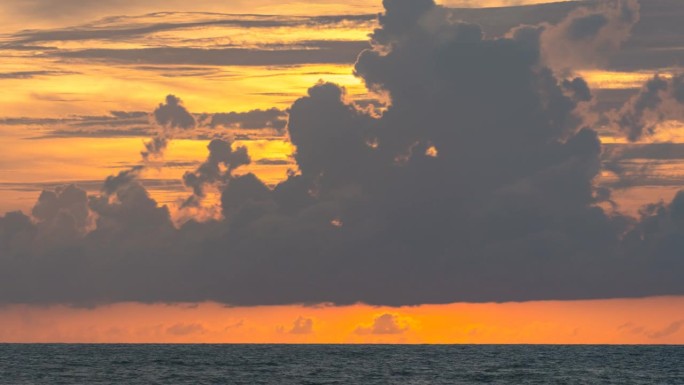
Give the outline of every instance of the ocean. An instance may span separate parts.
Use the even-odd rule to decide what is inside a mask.
[[[343,345],[107,345],[31,344],[27,345],[0,345],[0,384],[194,384],[348,384],[352,385],[393,384],[610,384],[684,384],[684,346],[492,346],[454,345],[449,346]]]

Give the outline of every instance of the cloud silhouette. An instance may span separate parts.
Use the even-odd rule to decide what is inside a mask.
[[[88,208],[95,221],[94,230],[67,238],[53,236],[56,226],[44,226],[55,207],[48,192],[33,218],[14,212],[0,218],[0,303],[94,303],[124,301],[171,302],[216,301],[237,305],[312,303],[407,305],[429,303],[573,299],[684,294],[680,271],[684,271],[684,191],[671,202],[647,206],[638,219],[603,210],[611,192],[594,184],[602,169],[602,146],[596,131],[577,112],[591,96],[585,81],[574,76],[566,78],[547,66],[535,29],[520,29],[507,37],[487,38],[479,26],[453,20],[451,11],[426,0],[388,0],[378,28],[371,37],[372,47],[359,54],[354,71],[369,88],[387,93],[392,101],[381,116],[371,115],[348,99],[345,90],[331,83],[318,83],[290,107],[287,128],[299,170],[272,189],[252,174],[240,175],[235,169],[250,162],[247,152],[220,138],[210,142],[207,160],[183,179],[195,202],[204,197],[206,185],[220,189],[223,219],[191,220],[176,228],[168,209],[153,200],[137,179],[135,168],[108,178],[102,193],[88,197]],[[159,107],[159,124],[192,128],[188,115],[175,96]],[[407,327],[390,314],[379,317],[366,331],[377,334],[403,332]],[[599,38],[619,7],[603,10],[608,23],[585,36],[569,35],[586,43]]]
[[[658,125],[668,120],[684,120],[684,75],[678,74],[668,80],[657,74],[653,78],[647,81],[638,93],[630,98],[621,109],[611,112],[612,124],[616,129],[623,132],[630,141],[637,141],[656,133]]]
[[[196,122],[194,118],[185,108],[179,98],[173,95],[168,95],[166,98],[166,103],[160,104],[154,112],[154,116],[157,123],[161,126],[173,128],[190,129],[196,127]]]
[[[188,172],[182,177],[186,186],[192,188],[194,194],[193,199],[200,199],[204,197],[204,186],[208,184],[221,183],[225,183],[230,179],[232,171],[251,162],[246,147],[240,147],[233,150],[230,142],[220,139],[214,139],[208,144],[209,155],[206,161],[198,167],[196,171],[192,172]],[[225,171],[221,170],[221,166],[226,167]]]

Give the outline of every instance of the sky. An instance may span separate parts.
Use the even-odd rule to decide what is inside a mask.
[[[681,71],[684,5],[677,0],[526,1],[412,0],[245,1],[7,0],[0,5],[0,262],[0,342],[479,343],[577,343],[684,344],[684,75]]]

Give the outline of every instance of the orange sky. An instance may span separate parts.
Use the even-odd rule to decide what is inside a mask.
[[[200,77],[193,72],[175,71],[179,66],[172,65],[155,67],[87,60],[55,59],[41,52],[4,51],[4,58],[0,63],[0,85],[4,91],[0,95],[1,118],[57,119],[72,116],[107,116],[112,111],[142,111],[151,113],[167,94],[178,95],[192,113],[212,113],[273,108],[286,109],[312,85],[321,80],[345,86],[350,99],[371,98],[361,79],[353,75],[352,64],[307,64],[292,66],[194,66],[195,71],[209,71]],[[71,137],[31,140],[48,133],[73,128],[61,123],[0,126],[0,214],[14,210],[29,212],[41,190],[36,184],[44,183],[61,184],[100,181],[140,160],[139,153],[146,137]],[[150,12],[173,11],[204,11],[232,13],[307,14],[307,15],[381,12],[381,1],[369,0],[341,1],[337,0],[288,2],[286,7],[272,0],[222,2],[210,0],[191,4],[178,1],[122,1],[74,7],[79,1],[69,0],[56,10],[66,13],[48,17],[39,12],[41,1],[29,3],[13,0],[0,5],[0,23],[11,13],[13,21],[27,17],[31,21],[19,26],[4,20],[8,32],[16,32],[28,26],[34,29],[78,26],[113,15],[136,16],[129,21],[134,25],[205,20],[216,16],[201,14],[155,15],[140,16]],[[276,28],[242,28],[230,25],[201,28],[183,28],[121,39],[102,39],[55,41],[44,44],[64,49],[121,48],[141,48],[157,45],[180,47],[209,48],[222,44],[239,44],[246,46],[319,40],[364,41],[375,26],[375,22],[333,24],[322,28],[299,26]],[[636,87],[652,76],[652,72],[616,72],[595,70],[580,72],[592,88],[617,90]],[[206,155],[206,139],[173,141],[164,160],[171,162],[200,162]],[[617,191],[622,211],[634,214],[642,204],[673,197],[672,189],[650,189],[648,195],[630,191]],[[241,143],[249,147],[253,160],[278,159],[291,162],[292,149],[281,136],[264,150],[263,143]],[[271,186],[282,180],[292,165],[251,166],[251,170]],[[488,1],[446,0],[439,2],[449,6],[494,6],[542,3],[548,0],[492,0]],[[178,182],[183,174],[195,166],[182,168],[150,168],[142,177]],[[188,194],[177,190],[151,189],[155,200],[171,205]],[[22,72],[53,71],[61,75],[40,75],[14,78],[1,75]],[[665,137],[663,141],[684,142],[682,137]],[[614,142],[623,139],[603,136],[605,142]],[[93,23],[92,28],[106,28],[109,24]],[[128,24],[121,20],[121,29]]]
[[[43,307],[22,305],[0,308],[0,342],[135,343],[374,343],[451,344],[684,344],[684,297],[660,297],[658,298],[586,301],[558,301],[492,304],[459,304],[393,308],[358,305],[345,307],[323,306],[295,306],[235,308],[212,303],[172,305],[149,305],[126,303],[90,308],[73,308],[62,306]]]
[[[684,344],[684,297],[660,297],[656,298],[585,301],[556,301],[496,304],[457,304],[394,308],[359,305],[345,307],[323,306],[293,306],[238,308],[212,303],[186,304],[156,304],[122,303],[90,308],[20,305],[0,307],[0,342],[229,343],[448,343]],[[170,76],[135,65],[62,60],[14,51],[0,62],[0,73],[49,70],[62,75],[21,78],[0,78],[2,117],[57,118],[76,115],[105,115],[112,111],[151,111],[169,94],[177,94],[192,113],[212,113],[276,107],[284,109],[320,79],[345,86],[351,99],[362,99],[369,96],[362,81],[352,75],[352,64],[306,64],[295,66],[211,67],[211,76]],[[138,161],[145,137],[29,139],[62,127],[58,125],[37,125],[0,126],[0,214],[19,209],[29,212],[41,189],[26,187],[32,184],[101,180]],[[13,33],[23,29],[58,28],[77,25],[114,15],[137,15],[168,10],[240,13],[311,14],[376,13],[382,9],[380,0],[279,2],[272,0],[242,1],[209,1],[190,3],[183,1],[111,1],[116,7],[86,7],[46,17],[19,0],[11,0],[0,6],[0,33]],[[102,41],[50,42],[54,46],[67,49],[86,49],[96,45],[121,48],[143,48],[151,37],[171,46],[187,39],[197,42],[213,38],[217,34],[232,36],[242,44],[289,43],[310,40],[364,40],[375,24],[357,25],[339,25],[323,30],[291,28],[239,31],[234,27],[180,30],[123,41]],[[276,138],[239,141],[235,144],[247,146],[253,160],[281,160],[290,164],[272,165],[251,165],[247,168],[271,186],[284,178],[292,166],[293,149],[284,135]],[[593,88],[621,90],[637,87],[653,75],[649,72],[588,71],[581,74]],[[636,213],[641,204],[672,198],[677,188],[641,187],[615,191],[614,198],[625,212]],[[176,162],[199,162],[206,157],[207,138],[185,138],[172,141],[164,159]],[[446,0],[438,2],[450,6],[496,6],[550,2],[546,0]],[[188,168],[148,168],[143,178],[179,181]],[[188,191],[149,189],[153,197],[162,204],[172,205],[188,196]],[[660,138],[664,141],[684,143],[682,135]],[[605,142],[618,141],[611,137],[603,137]],[[668,133],[682,132],[679,126]]]

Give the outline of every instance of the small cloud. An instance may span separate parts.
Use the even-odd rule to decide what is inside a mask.
[[[684,320],[681,320],[674,322],[669,325],[663,329],[648,334],[648,338],[657,339],[667,337],[675,334],[679,332],[684,326]]]
[[[38,77],[56,76],[60,76],[77,74],[79,73],[67,71],[44,71],[26,71],[8,72],[0,73],[0,79],[32,79]]]
[[[178,336],[186,336],[194,334],[202,334],[206,332],[206,330],[202,325],[197,323],[189,324],[184,324],[181,323],[173,325],[166,330],[167,334]]]
[[[195,128],[196,124],[195,118],[191,115],[183,105],[181,100],[177,97],[173,95],[167,95],[165,104],[160,104],[154,112],[154,116],[157,123],[162,127],[188,129]]]
[[[361,335],[396,335],[404,333],[410,329],[409,325],[397,315],[387,313],[380,316],[376,317],[371,326],[360,326],[356,328],[355,333]]]
[[[294,163],[293,161],[286,159],[261,159],[254,162],[255,164],[260,165],[276,166],[293,165]]]
[[[244,326],[244,320],[240,320],[237,322],[232,324],[225,327],[224,330],[224,331],[228,331],[232,329],[238,329]]]
[[[313,319],[309,318],[300,317],[296,319],[292,328],[289,332],[291,334],[300,335],[313,334]]]

